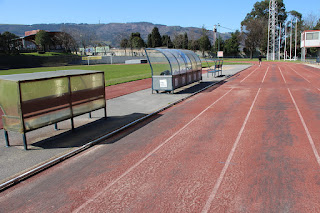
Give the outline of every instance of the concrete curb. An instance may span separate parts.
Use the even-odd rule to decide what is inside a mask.
[[[20,182],[29,178],[36,174],[41,172],[77,154],[83,151],[88,149],[93,146],[112,136],[137,124],[163,111],[183,101],[208,89],[213,86],[218,84],[222,82],[223,80],[213,83],[198,91],[193,93],[192,94],[166,106],[160,109],[134,121],[115,130],[92,141],[91,141],[84,145],[59,157],[52,160],[41,165],[22,174],[5,182],[0,185],[0,191],[3,191],[15,185]],[[251,67],[252,65],[248,67],[229,76],[225,80],[226,80]]]

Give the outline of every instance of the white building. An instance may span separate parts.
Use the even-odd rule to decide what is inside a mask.
[[[307,48],[315,47],[318,48],[318,57],[320,57],[320,30],[308,30],[301,33],[301,44],[300,46],[302,50],[301,54],[301,58],[304,62],[305,61],[305,57],[307,52]]]

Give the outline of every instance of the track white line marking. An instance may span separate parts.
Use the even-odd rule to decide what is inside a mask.
[[[294,69],[289,66],[289,68],[293,70],[295,72],[305,80],[310,83],[311,83],[311,82],[300,74]]]
[[[261,89],[260,87],[258,91],[259,92],[257,92],[252,104],[247,115],[241,128],[235,141],[224,166],[216,183],[205,205],[202,211],[202,213],[204,213],[208,212],[211,206],[211,204],[215,197],[223,179],[226,172],[229,166],[236,149],[241,137],[248,120],[253,108]]]
[[[318,152],[316,148],[313,140],[311,135],[309,131],[302,115],[300,111],[292,94],[289,88],[287,88],[288,91],[291,98],[293,102],[300,119],[307,135],[309,142],[311,146],[316,159],[320,167],[320,157]],[[286,83],[284,76],[282,76],[285,82]],[[280,71],[281,73],[281,70],[279,66]],[[320,91],[319,88],[318,90]]]
[[[278,69],[279,68],[281,75],[285,83],[286,84],[287,84],[286,79],[285,79],[281,69],[279,65]]]
[[[148,158],[158,150],[172,139],[187,127],[194,121],[198,118],[205,112],[223,98],[233,90],[235,88],[231,88],[231,89],[218,99],[205,109],[201,112],[184,126],[176,132],[166,140],[149,153],[143,158],[137,162],[137,163],[132,166],[121,175],[110,183],[98,193],[91,198],[85,202],[75,210],[72,212],[78,212],[91,202],[93,201],[100,196],[116,183],[121,179],[124,177],[141,164]]]
[[[313,140],[309,131],[302,115],[300,111],[292,94],[289,88],[287,88],[291,98],[294,104],[300,119],[307,135],[309,142],[312,148],[314,154],[319,165],[320,167],[320,157],[318,152],[316,148]]]
[[[215,197],[222,182],[226,172],[229,166],[236,149],[241,138],[243,132],[247,123],[255,103],[257,99],[261,89],[261,85],[257,92],[252,104],[249,110],[242,126],[234,143],[232,148],[230,152],[223,168],[218,179],[217,180],[213,189],[203,209],[202,208],[202,213],[205,213],[209,211],[211,206],[211,204]],[[262,84],[264,81],[269,69],[269,66],[264,76],[261,83]],[[251,75],[251,74],[252,73],[248,74]]]
[[[268,72],[269,68],[270,67],[268,67],[266,72],[263,78],[262,83],[263,83]]]
[[[239,82],[241,83],[246,79],[254,72],[260,67],[257,68],[254,70],[246,77],[242,80]]]
[[[315,88],[320,91],[320,89],[315,86],[307,79],[300,74],[294,69],[290,67],[290,69],[291,69],[304,79],[308,82]]]

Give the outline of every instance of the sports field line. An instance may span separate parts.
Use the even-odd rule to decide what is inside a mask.
[[[288,92],[291,98],[297,112],[301,122],[303,126],[307,136],[312,149],[318,164],[319,164],[320,167],[320,157],[318,152],[315,146],[315,144],[310,133],[308,128],[306,124],[298,106],[292,94],[290,89],[287,87]],[[286,82],[283,76],[282,76],[285,83],[287,83]],[[279,67],[280,71],[281,73],[281,69]]]
[[[320,91],[320,89],[313,85],[309,80],[304,77],[294,69],[290,67],[289,68],[295,72],[300,76],[306,81],[308,82],[314,87],[318,90]]]
[[[241,83],[249,77],[252,73],[256,71],[259,67],[258,67],[255,69],[247,76],[242,80],[239,82]]]
[[[310,72],[319,76],[320,76],[320,74],[316,73],[311,70],[304,68],[306,67],[301,66],[301,68]]]
[[[249,110],[244,121],[236,139],[230,152],[223,168],[218,179],[217,180],[213,189],[203,209],[202,208],[202,213],[206,213],[210,210],[212,201],[213,201],[224,178],[226,172],[229,166],[237,147],[245,128],[250,116],[256,101],[261,90],[261,85],[257,92]],[[268,67],[261,83],[262,84],[264,81],[266,76],[269,69],[269,67]],[[251,74],[252,73],[248,74],[251,75]]]
[[[110,183],[98,193],[96,194],[91,198],[85,202],[75,210],[72,212],[78,212],[86,206],[104,193],[111,187],[128,174],[140,165],[147,159],[151,156],[163,146],[185,129],[198,118],[203,114],[210,108],[218,102],[233,90],[235,88],[232,88],[229,90],[223,95],[202,111],[190,121],[167,139],[150,152],[144,157],[135,164],[128,169],[122,174],[117,178]]]

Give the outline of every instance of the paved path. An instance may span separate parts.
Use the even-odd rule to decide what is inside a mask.
[[[253,66],[230,79],[195,96],[155,116],[120,135],[115,137],[24,182],[0,194],[0,212],[163,212],[320,212],[320,130],[320,70],[290,63],[265,63],[261,67]]]

